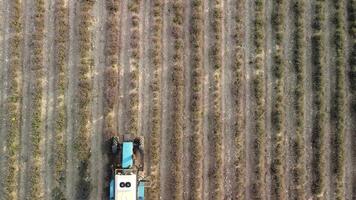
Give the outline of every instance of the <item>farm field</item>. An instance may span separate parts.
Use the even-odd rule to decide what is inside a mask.
[[[127,134],[140,135],[145,138],[145,171],[151,181],[151,187],[146,189],[146,200],[213,200],[232,199],[355,200],[356,194],[356,0],[69,0],[0,0],[0,200],[107,200],[110,169],[107,141],[113,136]]]

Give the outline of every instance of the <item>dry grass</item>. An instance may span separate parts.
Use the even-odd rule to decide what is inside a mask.
[[[162,34],[162,16],[163,12],[162,8],[163,4],[162,0],[155,0],[151,3],[153,3],[152,13],[153,19],[153,31],[151,40],[153,45],[150,51],[152,59],[151,63],[153,67],[153,79],[151,83],[152,95],[152,125],[150,143],[150,151],[151,163],[150,172],[152,184],[151,188],[148,189],[148,199],[159,199],[160,191],[160,176],[159,172],[160,160],[160,144],[161,122],[161,81],[162,59]]]
[[[344,148],[345,144],[344,138],[345,134],[345,105],[346,101],[345,94],[345,61],[344,57],[345,53],[344,45],[345,34],[344,15],[345,9],[342,1],[333,1],[333,5],[335,9],[335,13],[333,15],[333,22],[335,27],[335,31],[333,34],[333,39],[334,49],[333,49],[336,59],[334,65],[335,70],[336,68],[336,78],[335,93],[332,97],[332,108],[331,119],[335,124],[335,132],[331,136],[331,146],[332,150],[331,155],[331,165],[332,173],[335,178],[335,184],[334,188],[335,198],[339,200],[344,199],[345,194],[344,191],[344,186],[345,150]]]
[[[189,117],[191,129],[190,146],[191,157],[190,158],[190,167],[191,171],[190,180],[190,189],[191,193],[189,198],[193,200],[198,199],[202,199],[203,176],[202,172],[203,166],[203,149],[202,142],[203,138],[202,127],[202,96],[203,63],[202,59],[203,41],[203,7],[202,0],[195,0],[190,3],[192,8],[191,12],[190,25],[190,32],[189,39],[191,51],[190,59],[191,71],[191,90],[189,110],[191,111],[191,115]]]
[[[294,90],[294,98],[293,100],[296,119],[295,120],[296,128],[295,137],[290,140],[292,162],[291,177],[290,198],[297,200],[305,200],[305,184],[306,180],[305,173],[305,162],[304,129],[304,85],[305,77],[304,79],[305,67],[305,34],[304,30],[305,28],[303,16],[305,11],[304,10],[304,0],[293,0],[292,3],[293,19],[293,23],[295,27],[295,31],[293,35],[294,42],[293,43],[292,65],[295,75],[296,73],[296,84]]]
[[[245,12],[244,13],[245,0],[241,1],[236,1],[236,15],[234,18],[235,31],[233,33],[233,37],[235,44],[233,52],[233,56],[232,75],[233,79],[232,86],[234,88],[232,92],[232,98],[234,101],[235,107],[234,114],[235,112],[234,137],[234,141],[236,149],[235,171],[236,175],[235,180],[236,182],[234,190],[236,200],[237,199],[245,199],[245,178],[246,174],[245,166],[246,168],[245,161],[246,156],[245,153],[245,144],[244,125],[245,127],[243,110],[244,102],[244,95],[243,91],[244,83],[244,51],[243,47],[244,29],[243,17]]]
[[[79,100],[78,107],[78,132],[75,138],[75,148],[78,161],[79,180],[76,184],[76,199],[88,199],[92,188],[89,168],[90,148],[90,140],[91,126],[90,122],[91,116],[91,112],[90,105],[92,97],[92,85],[91,70],[94,64],[92,56],[92,30],[91,30],[93,21],[92,10],[95,0],[80,0],[80,10],[79,14],[80,18],[79,31],[79,44],[80,62],[78,67],[79,73],[78,89],[77,96]]]
[[[211,166],[209,172],[211,175],[211,183],[210,194],[213,199],[221,199],[223,194],[223,185],[222,146],[222,139],[223,141],[222,132],[221,109],[221,82],[222,60],[222,52],[221,48],[222,36],[222,2],[218,0],[213,3],[212,7],[209,18],[210,16],[211,37],[212,35],[211,43],[211,47],[209,50],[209,55],[210,57],[209,62],[213,72],[213,77],[209,78],[211,79],[209,91],[212,96],[211,101],[212,111],[211,115],[208,120],[209,122],[209,134],[211,134],[211,150],[213,157],[211,160]]]
[[[34,18],[34,24],[35,30],[32,34],[32,38],[31,67],[31,72],[34,76],[34,82],[31,83],[33,87],[33,91],[31,93],[31,101],[32,105],[31,116],[31,133],[30,137],[32,153],[32,158],[30,162],[29,177],[29,199],[43,199],[43,191],[41,179],[41,154],[40,145],[43,134],[42,130],[43,124],[41,113],[43,84],[44,73],[43,56],[44,32],[44,13],[45,15],[44,0],[35,0],[34,10],[35,15]]]
[[[172,65],[170,66],[172,71],[171,87],[171,91],[173,91],[171,95],[172,101],[172,111],[175,111],[171,114],[172,118],[172,131],[170,139],[170,146],[171,150],[170,155],[170,164],[169,169],[171,173],[171,178],[168,183],[172,199],[183,199],[182,164],[182,155],[183,151],[182,147],[183,135],[183,108],[184,103],[183,68],[184,70],[183,63],[183,15],[184,11],[183,4],[182,0],[177,0],[172,3],[172,14],[171,31],[173,48],[172,57]]]
[[[313,123],[311,140],[313,152],[311,164],[312,173],[313,175],[311,183],[311,191],[314,198],[319,199],[323,199],[325,190],[325,144],[324,140],[325,130],[324,126],[325,124],[325,98],[324,94],[325,90],[325,76],[323,72],[325,67],[324,54],[324,20],[325,10],[324,8],[325,4],[325,0],[316,0],[313,7],[314,9],[313,22],[312,27],[313,31],[311,41],[312,39],[312,77],[313,83],[312,87],[313,95],[313,106],[315,114]]]
[[[284,17],[285,4],[284,0],[273,0],[272,17],[272,36],[275,41],[272,54],[272,76],[274,80],[274,86],[272,90],[275,96],[272,100],[271,116],[272,122],[272,132],[271,141],[272,145],[271,150],[271,155],[272,159],[270,168],[271,176],[271,199],[285,199],[285,183],[284,179],[285,157],[284,153],[285,149],[285,131],[284,122],[285,116],[284,85],[284,74],[285,62],[283,49]]]
[[[67,107],[65,103],[65,91],[68,85],[67,75],[68,45],[69,32],[68,17],[68,9],[65,5],[65,1],[61,0],[56,2],[55,13],[55,39],[54,43],[55,47],[55,53],[54,62],[56,67],[55,70],[56,74],[58,74],[56,78],[56,87],[55,92],[56,96],[55,105],[55,129],[54,136],[53,150],[57,154],[53,157],[54,161],[54,168],[53,172],[54,182],[54,187],[51,192],[51,197],[54,199],[58,199],[60,200],[65,199],[65,184],[66,180],[65,173],[66,167],[65,165],[67,158],[66,159],[65,133],[67,126],[67,115],[66,111]]]
[[[255,19],[253,27],[253,39],[255,46],[255,61],[254,59],[255,73],[253,79],[253,92],[256,104],[254,111],[255,121],[254,133],[255,131],[255,140],[252,145],[254,155],[253,155],[253,165],[254,179],[252,182],[251,194],[253,199],[262,199],[266,195],[265,188],[265,173],[266,175],[265,164],[266,161],[265,156],[265,150],[266,152],[265,141],[266,136],[265,129],[265,92],[264,87],[265,83],[264,64],[264,0],[255,0],[255,9],[254,11]]]
[[[9,199],[17,199],[18,197],[19,164],[18,162],[20,150],[20,124],[21,116],[20,112],[22,97],[21,98],[22,66],[22,61],[21,54],[23,34],[23,28],[21,16],[21,0],[14,0],[10,2],[10,25],[9,30],[11,35],[9,45],[9,68],[8,73],[9,81],[8,96],[6,100],[7,113],[6,117],[6,121],[8,134],[6,140],[6,147],[7,151],[6,160],[6,169],[4,194],[4,198]]]
[[[138,131],[138,106],[139,100],[138,93],[139,71],[140,48],[139,45],[140,38],[139,37],[139,22],[140,0],[133,0],[129,2],[129,11],[131,15],[131,27],[130,31],[131,35],[130,42],[130,84],[129,101],[130,103],[128,117],[129,118],[128,125],[129,126],[128,130],[130,134],[136,135]]]

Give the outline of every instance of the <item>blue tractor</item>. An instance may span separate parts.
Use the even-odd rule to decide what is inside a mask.
[[[149,181],[145,179],[144,168],[144,143],[142,137],[133,137],[130,135],[125,135],[120,138],[115,136],[111,138],[112,167],[112,174],[110,179],[109,190],[109,200],[144,200],[144,195],[145,189],[143,189],[149,185]]]

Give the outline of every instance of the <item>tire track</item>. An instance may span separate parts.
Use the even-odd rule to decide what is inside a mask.
[[[105,196],[103,193],[105,185],[104,172],[104,160],[102,155],[106,153],[102,151],[107,149],[106,148],[102,148],[104,131],[103,133],[103,84],[104,76],[103,78],[104,68],[106,64],[105,61],[104,49],[105,47],[105,36],[107,35],[106,26],[107,13],[106,12],[106,5],[104,1],[96,1],[93,10],[93,15],[96,20],[95,21],[93,26],[94,38],[94,47],[93,51],[94,61],[93,74],[92,72],[93,82],[93,99],[91,111],[93,113],[92,118],[92,124],[93,128],[91,138],[91,166],[90,170],[91,170],[92,183],[93,187],[91,191],[90,199],[95,200],[100,199]]]
[[[69,9],[69,43],[68,80],[68,90],[66,93],[66,101],[68,117],[67,120],[66,143],[67,160],[66,177],[70,177],[70,179],[66,179],[66,199],[74,199],[75,192],[75,188],[74,184],[78,181],[77,165],[76,156],[74,150],[74,139],[76,135],[77,105],[77,101],[75,97],[78,81],[77,76],[78,74],[77,67],[79,63],[78,58],[79,58],[78,51],[78,20],[77,15],[78,7],[78,3],[75,1],[66,0],[66,4],[68,5]]]
[[[44,168],[41,175],[43,179],[44,197],[46,199],[50,199],[51,194],[51,190],[53,186],[53,171],[51,166],[53,166],[53,162],[51,161],[53,158],[51,144],[53,144],[53,137],[54,131],[53,121],[54,119],[53,114],[54,100],[55,96],[54,91],[55,91],[54,86],[55,71],[54,64],[54,53],[53,49],[54,39],[54,0],[45,0],[45,22],[44,60],[44,66],[46,66],[44,73],[46,75],[46,79],[44,83],[43,98],[44,101],[42,102],[43,108],[42,107],[43,119],[44,124],[43,131],[44,135],[43,136],[42,150],[41,154],[44,155],[43,162]]]
[[[34,31],[32,17],[33,13],[33,5],[31,0],[23,0],[22,3],[24,18],[24,45],[22,54],[23,56],[22,64],[23,68],[23,79],[22,104],[21,113],[22,117],[21,122],[21,134],[20,145],[21,149],[20,158],[20,175],[18,191],[19,195],[19,199],[26,199],[26,196],[28,188],[29,169],[28,162],[30,158],[30,145],[28,142],[30,137],[29,133],[30,125],[31,120],[30,115],[32,111],[31,98],[31,91],[30,84],[32,80],[29,63],[30,63],[30,49],[31,33]]]

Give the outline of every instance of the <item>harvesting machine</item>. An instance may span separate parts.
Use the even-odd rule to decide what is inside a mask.
[[[144,142],[142,136],[134,137],[130,135],[126,135],[119,137],[112,137],[110,143],[111,141],[111,151],[112,157],[111,162],[112,174],[110,178],[109,191],[109,200],[144,200],[144,188],[148,186],[149,181],[145,179],[144,168]]]

